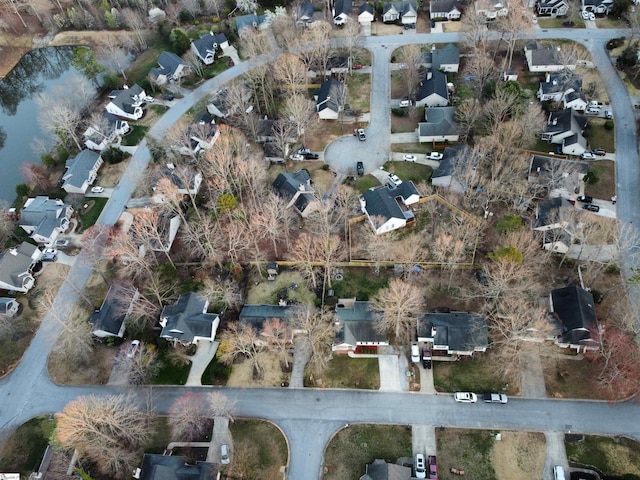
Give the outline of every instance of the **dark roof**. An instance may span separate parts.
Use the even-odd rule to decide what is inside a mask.
[[[315,8],[313,4],[310,2],[306,2],[302,4],[301,4],[298,10],[298,19],[302,19],[309,20],[313,17],[315,12]]]
[[[360,6],[359,10],[359,14],[364,13],[365,11],[372,14],[373,15],[375,15],[375,11],[374,6],[368,3],[364,3]]]
[[[393,8],[402,16],[406,15],[405,14],[413,12],[415,14],[417,14],[417,2],[410,0],[400,0],[402,1],[385,2],[383,6],[383,14],[388,12]]]
[[[274,190],[283,198],[290,199],[300,190],[300,185],[304,185],[306,190],[309,184],[310,176],[306,170],[301,170],[294,173],[280,173],[272,185]]]
[[[458,48],[452,44],[447,44],[446,46],[440,49],[434,49],[431,53],[432,56],[431,61],[433,70],[438,70],[444,64],[458,64],[460,59],[460,52]]]
[[[70,207],[57,199],[51,199],[45,196],[37,196],[30,201],[21,211],[19,225],[30,226],[35,227],[33,235],[41,235],[44,237],[48,237],[53,233],[54,229],[62,227],[62,219],[66,219],[67,214]]]
[[[92,326],[92,331],[99,330],[118,335],[122,326],[125,321],[130,309],[130,307],[137,295],[138,290],[133,287],[126,286],[119,284],[113,284],[109,289],[100,309],[95,311],[91,316],[89,320]]]
[[[555,197],[539,203],[536,208],[536,216],[532,226],[535,228],[555,224],[562,220],[563,216],[562,215],[561,210],[567,208],[573,208],[573,205],[567,200],[561,197]]]
[[[386,462],[384,459],[375,459],[372,463],[366,465],[366,471],[364,475],[360,477],[360,480],[408,480],[412,478],[411,473],[412,473],[411,468]]]
[[[144,89],[135,83],[132,87],[120,90],[115,90],[110,92],[109,97],[111,100],[111,102],[121,110],[127,113],[134,113],[135,109],[132,104],[134,103],[133,99],[134,95],[136,97],[142,93]]]
[[[139,480],[216,480],[218,476],[218,465],[213,463],[205,462],[198,462],[194,465],[187,464],[184,458],[180,456],[165,455],[157,454],[144,454]]]
[[[375,327],[377,323],[381,321],[381,312],[374,311],[370,302],[360,301],[355,301],[351,306],[336,306],[335,314],[340,323],[340,329],[336,336],[336,344],[343,343],[355,346],[359,342],[386,342],[387,338],[386,334],[378,332]]]
[[[413,213],[409,210],[403,210],[398,204],[398,196],[403,202],[413,195],[420,195],[412,181],[405,181],[398,186],[393,188],[386,186],[381,186],[374,188],[370,188],[361,195],[365,202],[365,208],[369,217],[379,217],[385,221],[391,218],[397,218],[404,219],[413,218]]]
[[[236,17],[236,26],[238,32],[244,28],[252,27],[256,27],[260,25],[265,21],[266,17],[264,14],[258,15],[254,13],[254,14],[241,15]]]
[[[214,313],[205,313],[209,303],[205,298],[193,292],[189,292],[180,296],[175,304],[165,306],[162,311],[161,316],[162,321],[167,321],[161,332],[161,337],[170,337],[185,343],[192,343],[196,336],[210,338],[213,333],[213,323],[219,316]]]
[[[553,157],[549,157],[541,155],[532,155],[529,173],[538,173],[538,168],[540,173],[555,172],[560,173],[565,172],[586,175],[589,167],[587,162],[575,160]]]
[[[340,16],[338,15],[343,14],[350,15],[352,8],[352,0],[335,0],[334,7],[334,18]]]
[[[545,128],[544,132],[550,134],[558,134],[563,132],[572,131],[575,133],[581,133],[586,126],[588,121],[585,117],[578,114],[571,108],[550,112],[547,124]]]
[[[564,100],[565,104],[569,103],[575,100],[580,99],[584,101],[586,104],[587,100],[585,94],[581,92],[577,91],[573,91],[566,94]]]
[[[442,158],[438,167],[432,172],[432,178],[438,178],[452,175],[471,158],[472,152],[471,148],[465,144],[464,144],[453,147],[448,147],[444,150]],[[452,109],[456,107],[448,107]]]
[[[88,179],[91,172],[100,158],[100,154],[89,150],[82,150],[74,157],[67,160],[65,164],[66,170],[62,178],[64,181],[64,185],[70,185],[78,188],[82,188],[84,184]]]
[[[157,62],[159,66],[151,69],[151,73],[154,78],[156,78],[161,75],[170,76],[174,74],[180,65],[187,65],[181,58],[174,53],[165,51],[163,51],[160,55]]]
[[[486,320],[482,315],[462,312],[451,312],[449,313],[426,313],[419,316],[417,329],[418,337],[427,338],[432,338],[432,327],[436,327],[436,331],[434,339],[434,347],[441,346],[448,346],[449,351],[472,351],[476,349],[486,348],[488,345],[488,329]]]
[[[581,91],[582,87],[582,77],[571,72],[564,71],[562,72],[550,73],[545,81],[539,84],[543,94],[549,94],[562,92],[572,88],[576,91]]]
[[[456,107],[450,106],[445,107],[434,107],[425,109],[426,122],[419,122],[419,136],[439,136],[454,135],[460,132],[456,119]]]
[[[549,8],[568,3],[564,0],[540,0],[539,3],[539,8]]]
[[[213,52],[223,43],[227,41],[226,35],[223,33],[214,34],[212,33],[208,33],[203,35],[198,39],[191,42],[196,49],[201,57],[205,57],[208,52]]]
[[[333,78],[332,78],[322,83],[318,93],[317,105],[319,111],[329,108],[333,111],[338,112],[344,103],[344,84]]]
[[[460,2],[456,0],[431,0],[429,8],[431,12],[447,13],[453,11],[455,7],[455,9],[459,10],[461,9]]]
[[[438,70],[430,70],[430,77],[420,82],[419,86],[416,91],[416,100],[419,101],[428,97],[433,94],[437,94],[443,98],[448,100],[447,79],[446,75]]]
[[[579,345],[590,342],[598,333],[598,325],[595,313],[593,296],[590,292],[576,285],[571,285],[563,288],[557,289],[551,291],[551,299],[554,313],[562,325],[563,330],[562,335],[564,341],[574,345]]]
[[[243,306],[239,316],[239,322],[251,325],[258,330],[262,329],[263,323],[267,320],[275,318],[282,320],[287,321],[295,317],[297,305],[276,305],[256,304],[254,305],[245,305]]]
[[[14,298],[6,297],[0,297],[0,315],[5,315],[7,314],[7,310],[10,305],[18,301]]]
[[[530,63],[532,66],[539,65],[560,65],[557,56],[557,50],[551,46],[544,48],[539,44],[535,44],[535,48],[528,48],[528,50],[531,50],[531,59]],[[528,44],[528,46],[532,44]]]
[[[24,276],[30,276],[30,270],[34,263],[33,256],[37,249],[35,245],[23,241],[20,245],[12,249],[9,249],[0,254],[0,281],[8,285],[12,285],[18,288],[23,289]]]

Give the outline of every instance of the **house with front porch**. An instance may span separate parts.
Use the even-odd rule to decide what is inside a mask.
[[[375,310],[370,302],[358,301],[354,298],[338,299],[335,311],[335,325],[337,332],[332,348],[333,352],[344,354],[351,352],[357,352],[358,348],[376,349],[380,346],[389,345],[386,333],[381,333],[382,312]]]
[[[446,74],[438,70],[430,70],[425,74],[425,78],[419,84],[414,94],[416,107],[443,107],[449,105],[449,97]]]
[[[408,0],[401,1],[387,2],[383,3],[382,18],[384,23],[392,23],[400,20],[402,25],[415,25],[417,22],[417,13],[418,9],[416,1]]]
[[[327,120],[334,120],[338,119],[339,115],[343,110],[345,101],[345,91],[343,83],[334,78],[332,78],[320,84],[322,85],[315,96],[316,104],[316,110],[320,119]]]
[[[425,108],[425,122],[418,122],[418,138],[420,143],[436,143],[449,142],[453,143],[458,141],[460,136],[460,131],[456,117],[456,107],[448,106],[450,107],[441,107]]]
[[[98,171],[104,162],[101,155],[91,150],[83,150],[74,157],[67,160],[65,164],[66,169],[62,177],[63,182],[62,189],[69,193],[85,194],[87,190],[96,180]]]
[[[34,268],[40,260],[42,256],[42,251],[32,244],[23,241],[20,245],[8,249],[0,254],[0,289],[22,293],[26,293],[35,285]]]
[[[475,7],[476,14],[482,16],[486,20],[490,21],[495,20],[498,18],[502,18],[507,17],[509,12],[507,0],[476,0]]]
[[[106,106],[106,111],[113,115],[131,120],[139,120],[144,114],[143,106],[153,98],[147,96],[145,90],[137,84],[130,87],[125,85],[122,90],[115,90],[110,92],[108,96],[110,101]]]
[[[551,144],[557,144],[562,146],[562,153],[569,155],[580,155],[587,150],[587,142],[583,135],[583,132],[588,122],[587,118],[578,114],[574,109],[565,109],[557,111],[550,112],[547,123],[542,134],[542,140],[546,141]]]
[[[434,357],[441,356],[470,356],[478,352],[485,352],[488,346],[488,329],[485,317],[481,315],[463,312],[450,312],[448,313],[424,313],[419,316],[417,322],[417,336],[418,342],[429,343]]]
[[[563,16],[567,14],[569,8],[569,4],[568,0],[539,0],[536,7],[538,15],[543,16],[559,17]]]
[[[415,218],[411,206],[418,203],[420,199],[420,195],[412,181],[405,181],[398,185],[393,187],[388,185],[371,188],[366,191],[359,197],[360,207],[367,217],[376,234],[383,234],[406,226],[415,222]]]
[[[61,199],[51,199],[45,196],[40,196],[33,198],[28,198],[20,214],[19,226],[36,242],[42,244],[52,244],[57,238],[59,234],[68,230],[70,226],[70,220],[74,211],[70,205],[66,205]]]
[[[120,141],[122,137],[128,133],[131,129],[127,121],[119,118],[105,111],[97,124],[93,124],[88,127],[83,134],[85,146],[90,149],[100,152],[107,148],[111,145]]]
[[[595,14],[604,15],[609,15],[613,6],[615,0],[581,0],[581,11],[591,12]],[[637,2],[635,1],[632,3],[637,4]]]
[[[200,60],[204,65],[210,65],[214,63],[216,53],[220,50],[228,48],[229,44],[226,35],[223,33],[214,34],[213,32],[210,32],[191,42],[190,49]]]
[[[220,322],[219,315],[215,313],[207,313],[209,302],[206,298],[193,292],[189,292],[181,295],[174,304],[165,306],[162,311],[159,322],[162,329],[160,336],[175,345],[179,343],[186,346],[205,341],[213,342]]]
[[[461,16],[462,11],[460,2],[457,0],[431,0],[429,8],[430,12],[430,20],[459,20]]]

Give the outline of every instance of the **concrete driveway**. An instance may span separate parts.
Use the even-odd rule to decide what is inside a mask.
[[[202,385],[201,380],[205,370],[214,357],[220,342],[215,341],[213,342],[205,342],[199,343],[195,354],[190,357],[192,364],[186,383],[187,386],[197,386]]]
[[[379,355],[378,358],[380,377],[380,391],[402,391],[402,388],[400,378],[400,367],[398,355]]]
[[[428,425],[412,425],[412,448],[414,456],[419,453],[425,454],[425,456],[437,454],[436,447],[436,438],[434,426]]]

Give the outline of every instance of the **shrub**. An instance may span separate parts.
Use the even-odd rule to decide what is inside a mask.
[[[596,184],[599,180],[599,178],[597,172],[593,169],[589,168],[587,175],[586,175],[584,180],[588,185],[592,185]]]
[[[614,264],[609,264],[606,268],[605,272],[608,274],[619,274],[620,272],[620,268],[618,265]]]
[[[117,164],[121,162],[126,158],[126,154],[120,150],[113,147],[109,147],[109,148],[102,152],[101,156],[105,161],[110,164]]]
[[[70,155],[68,151],[67,151],[63,145],[58,144],[56,148],[57,152],[58,160],[61,162],[66,162]]]
[[[48,168],[50,168],[55,167],[56,163],[57,163],[55,158],[49,153],[43,153],[41,156],[41,160],[43,165]]]
[[[25,197],[29,195],[29,189],[28,185],[24,184],[19,184],[15,186],[15,191],[18,197]]]
[[[393,108],[392,111],[393,115],[399,116],[403,117],[408,115],[408,109],[402,108]]]
[[[610,131],[614,129],[614,122],[611,120],[607,120],[604,125],[604,127],[605,129]]]
[[[516,231],[522,227],[522,220],[519,216],[513,215],[504,215],[501,219],[497,221],[495,227],[497,231],[501,234],[505,234],[511,232]]]

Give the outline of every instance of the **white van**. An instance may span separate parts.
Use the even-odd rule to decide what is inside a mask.
[[[414,363],[419,363],[420,361],[420,354],[419,347],[418,343],[412,343],[411,346],[411,361]]]
[[[562,466],[557,465],[557,466],[554,467],[554,480],[566,480],[565,477],[564,470]]]

